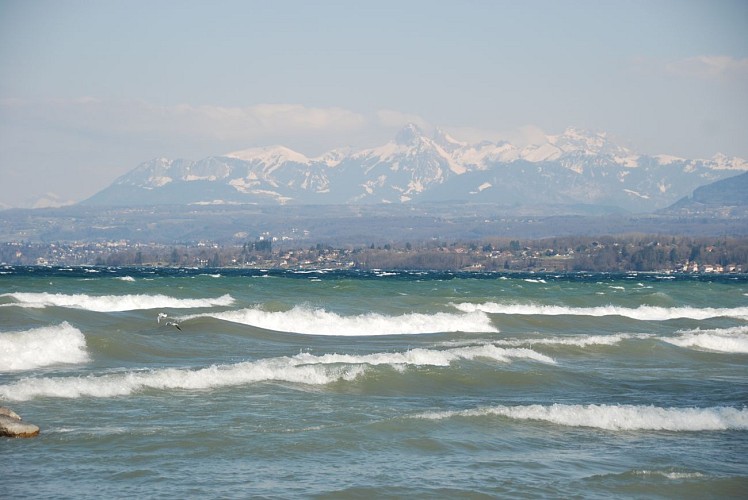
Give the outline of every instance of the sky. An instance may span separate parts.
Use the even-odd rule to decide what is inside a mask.
[[[744,0],[613,0],[376,1],[0,0],[0,207],[27,207],[82,201],[141,163],[156,157],[199,159],[246,148],[281,144],[312,157],[336,147],[370,148],[390,141],[400,127],[412,121],[428,131],[437,126],[463,141],[506,140],[519,144],[532,142],[544,134],[558,134],[570,126],[607,133],[618,142],[642,154],[669,154],[689,158],[710,158],[717,153],[748,159],[748,3]]]

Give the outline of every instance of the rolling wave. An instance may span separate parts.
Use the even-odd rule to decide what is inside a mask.
[[[648,306],[644,305],[633,308],[612,305],[593,307],[573,307],[552,305],[528,304],[504,304],[492,302],[487,302],[482,304],[468,303],[451,304],[457,309],[464,312],[470,312],[481,311],[486,313],[516,315],[569,315],[601,317],[606,316],[620,316],[638,320],[651,321],[659,321],[682,318],[700,320],[718,317],[729,317],[743,319],[748,319],[748,307],[722,308],[670,307]]]
[[[729,353],[748,353],[748,327],[742,326],[729,328],[705,330],[698,329],[694,330],[682,331],[680,337],[668,338],[663,338],[664,341],[680,347]]]
[[[129,395],[146,389],[165,390],[197,390],[244,385],[253,383],[277,381],[311,385],[323,385],[339,381],[350,381],[363,374],[369,367],[387,365],[400,372],[411,366],[447,366],[456,361],[481,358],[509,364],[514,359],[524,359],[553,364],[554,359],[528,349],[505,349],[491,345],[476,346],[442,350],[418,348],[403,352],[381,353],[362,355],[329,354],[319,355],[303,353],[290,357],[278,357],[227,365],[215,365],[197,370],[172,368],[88,376],[84,377],[26,378],[11,384],[0,386],[0,399],[22,401],[40,397],[77,398],[84,397],[112,397]]]
[[[59,364],[78,364],[87,362],[89,358],[86,348],[85,338],[81,331],[64,321],[60,325],[37,328],[18,332],[0,333],[0,372],[21,371]]]
[[[653,338],[654,334],[637,334],[619,333],[621,334],[601,335],[587,335],[561,336],[546,338],[518,339],[510,339],[497,341],[497,345],[518,346],[547,345],[552,346],[557,345],[579,347],[585,347],[599,345],[611,346],[616,345],[625,340],[641,340]]]
[[[370,313],[352,316],[342,316],[334,312],[302,306],[296,306],[290,310],[277,312],[265,311],[259,308],[251,308],[192,316],[185,318],[208,317],[257,327],[270,330],[303,334],[335,336],[358,336],[436,333],[443,332],[498,332],[487,315],[481,311],[477,311],[464,314],[442,313],[429,314],[415,313],[393,316],[376,313]]]
[[[481,358],[507,363],[514,359],[527,359],[555,365],[554,360],[550,357],[525,348],[517,348],[505,349],[492,344],[483,344],[481,345],[460,347],[451,349],[440,350],[421,348],[416,348],[400,353],[379,353],[364,355],[329,354],[317,356],[306,353],[300,354],[294,357],[303,363],[336,364],[334,363],[380,365],[390,365],[396,367],[402,367],[410,365],[423,366],[448,366],[453,362],[463,359],[470,360]]]
[[[154,295],[139,294],[135,295],[113,295],[95,296],[84,294],[54,294],[46,293],[11,293],[0,295],[0,297],[8,297],[16,301],[16,303],[6,304],[24,307],[43,307],[54,306],[81,309],[98,312],[113,312],[161,308],[193,308],[217,306],[227,306],[234,303],[234,298],[227,294],[216,298],[190,299],[176,298],[160,294]]]
[[[459,411],[429,412],[415,415],[415,418],[439,420],[456,417],[468,417],[501,416],[516,420],[527,420],[542,421],[565,426],[578,427],[587,427],[618,431],[623,430],[707,431],[713,431],[733,429],[738,430],[748,430],[748,408],[739,409],[728,407],[696,408],[666,408],[651,406],[617,405],[576,405],[554,404],[549,405],[496,406]]]
[[[704,473],[673,470],[649,470],[645,469],[643,470],[635,470],[630,472],[629,474],[635,476],[660,476],[667,479],[674,480],[693,479],[697,479],[705,477]]]
[[[613,346],[627,340],[646,340],[651,339],[664,342],[684,348],[713,351],[723,353],[748,353],[748,327],[734,327],[724,329],[702,330],[701,329],[682,331],[680,336],[676,337],[657,336],[653,334],[641,333],[622,333],[606,335],[579,335],[542,338],[514,339],[504,339],[495,341],[496,346],[510,346],[514,347],[527,346],[566,346],[583,348],[593,346]]]

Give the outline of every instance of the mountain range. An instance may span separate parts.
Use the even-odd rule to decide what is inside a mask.
[[[143,163],[81,204],[115,206],[177,204],[355,204],[437,202],[491,203],[508,206],[585,206],[639,212],[662,209],[691,194],[695,189],[748,171],[748,161],[719,154],[710,159],[688,159],[665,155],[644,156],[617,144],[605,133],[596,133],[570,128],[561,134],[548,136],[539,144],[520,147],[507,142],[468,143],[456,140],[440,129],[428,135],[411,123],[399,131],[393,140],[379,147],[360,150],[333,150],[313,159],[283,146],[256,148],[195,160],[157,158]]]

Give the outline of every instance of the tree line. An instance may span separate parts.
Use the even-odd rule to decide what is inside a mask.
[[[166,266],[290,268],[328,267],[333,268],[513,271],[526,270],[564,272],[588,271],[597,272],[655,271],[720,272],[748,272],[748,238],[701,238],[643,235],[629,235],[620,237],[607,236],[599,237],[576,236],[528,240],[494,238],[477,241],[459,241],[393,242],[382,245],[335,248],[322,242],[305,248],[288,242],[276,245],[270,237],[239,245],[221,246],[216,244],[180,245],[146,245],[88,246],[80,244],[51,244],[5,243],[0,246],[0,263],[22,265],[45,264],[123,266],[135,265]]]

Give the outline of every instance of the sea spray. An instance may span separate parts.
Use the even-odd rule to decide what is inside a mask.
[[[365,372],[368,366],[387,365],[399,371],[409,366],[447,366],[460,360],[486,359],[508,364],[514,359],[523,359],[551,364],[555,364],[554,359],[528,349],[505,349],[491,345],[481,345],[442,350],[418,348],[403,352],[377,353],[363,355],[335,354],[313,355],[305,352],[291,357],[270,358],[227,365],[214,365],[196,370],[171,368],[151,370],[141,370],[82,377],[66,377],[26,378],[5,386],[0,386],[0,398],[19,401],[42,397],[74,398],[85,397],[112,397],[129,395],[146,389],[167,390],[200,390],[273,381],[279,381],[310,385],[324,385],[340,380],[352,380]]]
[[[196,308],[218,306],[228,306],[234,303],[234,298],[227,294],[214,298],[179,298],[158,294],[154,295],[136,294],[95,296],[84,294],[18,293],[2,294],[0,297],[8,297],[16,301],[17,306],[42,307],[53,306],[73,308],[99,312],[111,312],[163,308]]]
[[[345,316],[319,308],[313,308],[305,306],[297,306],[287,311],[266,311],[258,307],[193,316],[187,316],[186,319],[202,316],[248,325],[270,330],[316,335],[345,336],[416,334],[447,332],[499,332],[487,315],[479,311],[467,313],[436,313],[432,314],[414,313],[393,316],[379,313],[372,313],[350,316]]]
[[[502,405],[457,411],[427,412],[415,415],[414,418],[432,419],[437,420],[458,417],[472,417],[501,416],[516,420],[542,421],[565,426],[578,427],[589,427],[615,431],[628,430],[698,431],[741,430],[748,430],[748,409],[744,408],[740,409],[729,407],[697,408],[665,408],[653,406],[618,405],[569,405],[561,404],[543,405],[535,404],[530,405],[506,406]]]
[[[679,337],[664,338],[663,340],[667,342],[681,347],[728,353],[739,353],[744,354],[748,353],[748,328],[747,326],[719,329],[710,329],[704,330],[698,329],[685,331],[681,331]]]
[[[529,346],[538,345],[584,347],[601,345],[606,346],[613,346],[627,340],[644,340],[652,338],[653,334],[637,334],[617,333],[619,334],[601,335],[577,335],[562,337],[560,336],[554,337],[519,339],[509,339],[496,341],[498,345],[515,346]]]
[[[492,314],[553,316],[562,315],[589,316],[593,317],[618,316],[645,321],[661,321],[673,319],[690,319],[701,320],[719,317],[728,317],[742,319],[748,319],[748,307],[723,308],[671,307],[663,307],[643,305],[633,308],[612,305],[593,307],[574,307],[554,305],[528,304],[486,302],[481,304],[467,303],[452,304],[457,309],[464,312],[471,312],[480,311]]]
[[[748,431],[745,420],[748,387],[745,359],[740,347],[748,322],[739,315],[747,305],[748,275],[657,276],[649,275],[438,273],[338,271],[300,273],[290,270],[139,268],[98,267],[97,271],[0,267],[0,305],[0,336],[51,328],[59,332],[43,345],[24,344],[28,354],[63,353],[61,341],[88,360],[71,364],[72,355],[48,365],[36,359],[23,370],[0,371],[0,401],[42,428],[41,441],[5,444],[1,484],[6,498],[55,497],[63,490],[90,497],[280,496],[467,497],[615,498],[625,496],[672,498],[745,496]],[[266,329],[212,317],[184,320],[184,316],[219,314],[255,309],[279,323]],[[78,307],[43,305],[36,294],[33,307],[9,294],[38,292],[83,297]],[[158,298],[212,300],[226,296],[233,298],[231,305],[200,305],[197,309],[161,307]],[[459,303],[530,305],[517,314],[453,308]],[[142,309],[92,311],[89,298],[113,299],[104,309],[133,295]],[[159,312],[180,323],[181,331],[157,322]],[[564,316],[545,315],[541,305],[556,306]],[[289,330],[322,331],[324,335],[282,333]],[[442,331],[409,336],[390,332]],[[622,316],[595,308],[617,307]],[[645,315],[640,321],[625,315],[630,313]],[[362,335],[376,330],[390,335]]]
[[[17,332],[8,332],[0,333],[0,372],[21,371],[59,364],[78,364],[87,362],[89,358],[86,348],[86,340],[82,332],[68,323],[64,322],[58,325],[43,327]]]

